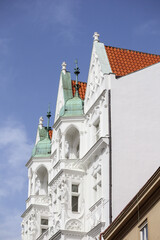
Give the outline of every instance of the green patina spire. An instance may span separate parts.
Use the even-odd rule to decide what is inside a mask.
[[[74,68],[75,71],[74,72],[76,76],[76,82],[75,87],[76,91],[75,96],[78,96],[78,92],[80,85],[79,87],[78,80],[78,75],[80,74],[80,70],[78,66],[78,60],[77,59],[75,60],[76,68]]]
[[[48,110],[47,115],[46,115],[48,119],[47,126],[48,131],[49,131],[50,125],[50,120],[51,114],[50,107],[50,103],[48,106]]]
[[[79,116],[83,115],[83,101],[79,96],[78,91],[80,87],[80,85],[78,83],[78,76],[80,72],[80,68],[79,70],[77,59],[75,62],[76,64],[76,68],[74,68],[75,71],[74,72],[76,76],[76,83],[74,87],[75,87],[76,91],[74,97],[72,95],[72,98],[68,99],[65,103],[64,110],[64,114],[61,116]]]
[[[60,113],[59,115],[64,117],[71,116],[79,116],[83,115],[84,111],[84,103],[82,99],[79,96],[78,89],[79,91],[80,86],[78,83],[78,76],[80,72],[80,68],[79,70],[77,59],[75,62],[76,66],[74,69],[74,72],[76,76],[76,82],[75,87],[74,85],[76,91],[74,97],[73,95],[72,88],[72,84],[70,75],[67,71],[65,74],[62,72],[62,79],[64,98],[65,102],[63,106],[60,111]]]
[[[45,157],[50,156],[51,152],[51,141],[49,135],[49,130],[51,129],[50,126],[50,116],[51,118],[50,104],[48,107],[48,111],[46,117],[47,115],[48,120],[47,123],[47,127],[42,126],[38,128],[38,132],[40,140],[37,143],[34,147],[33,151],[32,152],[32,157]]]

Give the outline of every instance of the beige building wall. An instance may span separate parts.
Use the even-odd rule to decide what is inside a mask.
[[[121,240],[141,240],[140,235],[140,231],[141,227],[145,221],[147,222],[148,226],[148,240],[160,240],[160,199],[145,215],[139,222],[137,218],[138,223],[133,227],[133,229]]]

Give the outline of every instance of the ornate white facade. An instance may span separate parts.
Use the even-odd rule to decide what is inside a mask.
[[[116,184],[114,170],[112,166],[111,129],[111,90],[112,82],[116,81],[115,73],[113,74],[111,68],[105,49],[104,44],[99,42],[97,33],[95,33],[85,98],[81,105],[80,99],[76,98],[72,93],[70,73],[66,69],[66,63],[62,64],[55,117],[55,121],[53,127],[52,139],[49,138],[49,124],[46,129],[43,125],[43,119],[40,118],[34,152],[31,158],[26,165],[28,169],[28,198],[26,202],[26,210],[22,216],[22,240],[81,239],[93,239],[98,238],[99,234],[109,225],[112,219],[112,212],[113,204],[119,207],[119,201],[115,193],[112,188]],[[144,176],[146,179],[159,164],[157,159],[154,168],[150,168],[150,172]],[[73,106],[83,107],[83,113],[76,112]],[[139,180],[140,184],[135,184],[138,188],[144,183]],[[112,192],[114,192],[114,201],[112,201]],[[137,189],[135,188],[131,195],[132,196]],[[113,166],[117,160],[116,156]],[[114,218],[118,213],[116,211]],[[73,102],[69,102],[72,98]],[[120,169],[123,167],[118,165]],[[125,199],[125,195],[121,202]],[[125,160],[126,168],[127,164]]]

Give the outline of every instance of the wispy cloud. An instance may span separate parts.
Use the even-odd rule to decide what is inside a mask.
[[[24,185],[26,179],[24,179],[24,173],[25,169],[24,166],[27,160],[29,159],[33,146],[28,140],[25,128],[22,124],[13,120],[8,120],[4,125],[0,127],[0,153],[2,157],[1,161],[0,166],[2,165],[1,169],[5,169],[5,174],[1,173],[0,190],[1,188],[0,195],[5,197],[9,194],[13,193],[14,194],[23,189]]]
[[[23,124],[12,119],[10,119],[6,121],[6,123],[2,126],[0,128],[0,149],[6,154],[5,159],[6,157],[6,162],[12,166],[10,167],[18,168],[16,167],[22,166],[26,161],[28,157],[28,160],[31,153],[31,150],[33,146],[32,143],[31,145],[27,136],[26,130]]]
[[[55,31],[55,37],[60,37],[62,35],[63,39],[67,39],[69,42],[73,42],[75,34],[76,34],[77,21],[77,17],[76,12],[77,14],[79,7],[80,9],[80,1],[67,0],[51,0],[43,1],[45,0],[41,0],[36,2],[35,9],[36,15],[35,13],[35,18],[37,22],[41,24],[41,27],[45,28],[49,28]]]
[[[77,19],[77,13],[81,6],[81,1],[79,0],[50,0],[20,1],[20,0],[15,2],[15,7],[22,11],[29,16],[30,21],[31,21],[43,30],[49,29],[50,31],[55,32],[55,37],[59,36],[59,34],[66,38],[67,40],[72,41],[73,38],[76,31],[78,22]]]
[[[152,35],[156,36],[160,35],[159,21],[155,20],[150,20],[138,26],[134,29],[134,34],[139,35]]]
[[[1,223],[0,225],[1,239],[8,240],[20,240],[21,238],[21,228],[20,223],[21,219],[20,215],[22,214],[17,210],[12,209],[10,210],[9,210],[5,208],[1,207],[0,210]]]
[[[20,214],[21,216],[21,211],[16,205],[16,209],[8,204],[9,199],[13,202],[17,202],[17,197],[21,195],[27,180],[26,174],[26,170],[24,166],[26,162],[30,157],[33,145],[28,138],[27,133],[25,126],[21,123],[12,119],[10,119],[0,126],[0,154],[1,158],[0,165],[0,218],[2,221],[0,226],[1,238],[7,240],[21,240],[20,235],[21,229],[20,225],[21,221]]]
[[[75,24],[76,22],[76,12],[78,5],[75,4],[75,0],[74,2],[70,0],[68,1],[60,0],[62,1],[56,1],[56,3],[53,7],[54,17],[55,15],[55,21],[63,26],[70,26]]]

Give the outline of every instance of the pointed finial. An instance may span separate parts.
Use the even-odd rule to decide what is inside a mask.
[[[80,72],[80,70],[78,66],[78,60],[77,59],[75,60],[76,68],[74,68],[75,71],[74,72],[76,76],[76,82],[75,87],[76,91],[75,96],[78,96],[78,91],[79,87],[78,80],[78,76]]]
[[[76,84],[78,84],[78,76],[80,72],[80,70],[78,66],[78,60],[77,59],[75,60],[76,68],[74,68],[75,71],[74,72],[76,76]]]
[[[62,71],[65,75],[66,71],[66,67],[67,65],[65,61],[62,63]]]
[[[93,36],[94,38],[94,42],[99,42],[99,36],[100,36],[96,31]]]
[[[50,109],[50,105],[49,103],[48,110],[47,115],[46,115],[48,119],[47,128],[49,131],[50,123],[51,112]]]
[[[43,119],[42,115],[39,119],[39,126],[42,130],[43,124]]]

